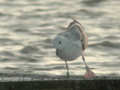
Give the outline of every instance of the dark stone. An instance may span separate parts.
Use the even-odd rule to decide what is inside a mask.
[[[103,80],[53,80],[37,81],[18,81],[14,82],[16,81],[12,82],[0,82],[0,90],[119,90],[120,87],[119,82],[120,84],[120,80],[116,79],[111,80],[113,79],[107,80],[109,79],[107,79]]]

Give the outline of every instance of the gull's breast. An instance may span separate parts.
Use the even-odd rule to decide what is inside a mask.
[[[79,48],[75,50],[71,49],[56,49],[56,55],[63,60],[66,60],[71,61],[77,59],[80,55],[81,57],[82,50],[81,52],[80,48]]]

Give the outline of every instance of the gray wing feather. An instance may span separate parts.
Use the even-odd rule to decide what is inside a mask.
[[[68,25],[68,31],[72,31],[73,34],[75,34],[76,38],[80,38],[78,39],[81,40],[83,49],[84,51],[86,47],[87,49],[88,43],[88,39],[86,33],[83,31],[84,29],[80,23],[78,21],[74,20]],[[75,33],[73,33],[73,32],[74,32]]]

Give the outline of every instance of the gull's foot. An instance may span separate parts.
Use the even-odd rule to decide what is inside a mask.
[[[86,71],[86,72],[84,76],[84,78],[88,79],[96,77],[96,74],[92,71],[89,69],[87,70]]]

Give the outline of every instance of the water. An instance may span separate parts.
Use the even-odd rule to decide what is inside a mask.
[[[0,0],[0,76],[14,74],[19,75],[23,74],[34,75],[43,75],[56,76],[65,75],[66,73],[64,62],[59,59],[55,54],[55,50],[52,45],[52,39],[59,33],[64,31],[65,27],[72,21],[71,17],[76,18],[85,28],[86,32],[88,35],[89,42],[89,46],[85,53],[86,60],[88,64],[92,69],[98,76],[107,75],[120,75],[120,57],[119,53],[120,49],[120,30],[119,32],[120,26],[120,0],[72,0],[68,1],[62,0]],[[72,62],[69,62],[71,75],[83,75],[85,72],[84,66],[81,57],[76,60]]]

